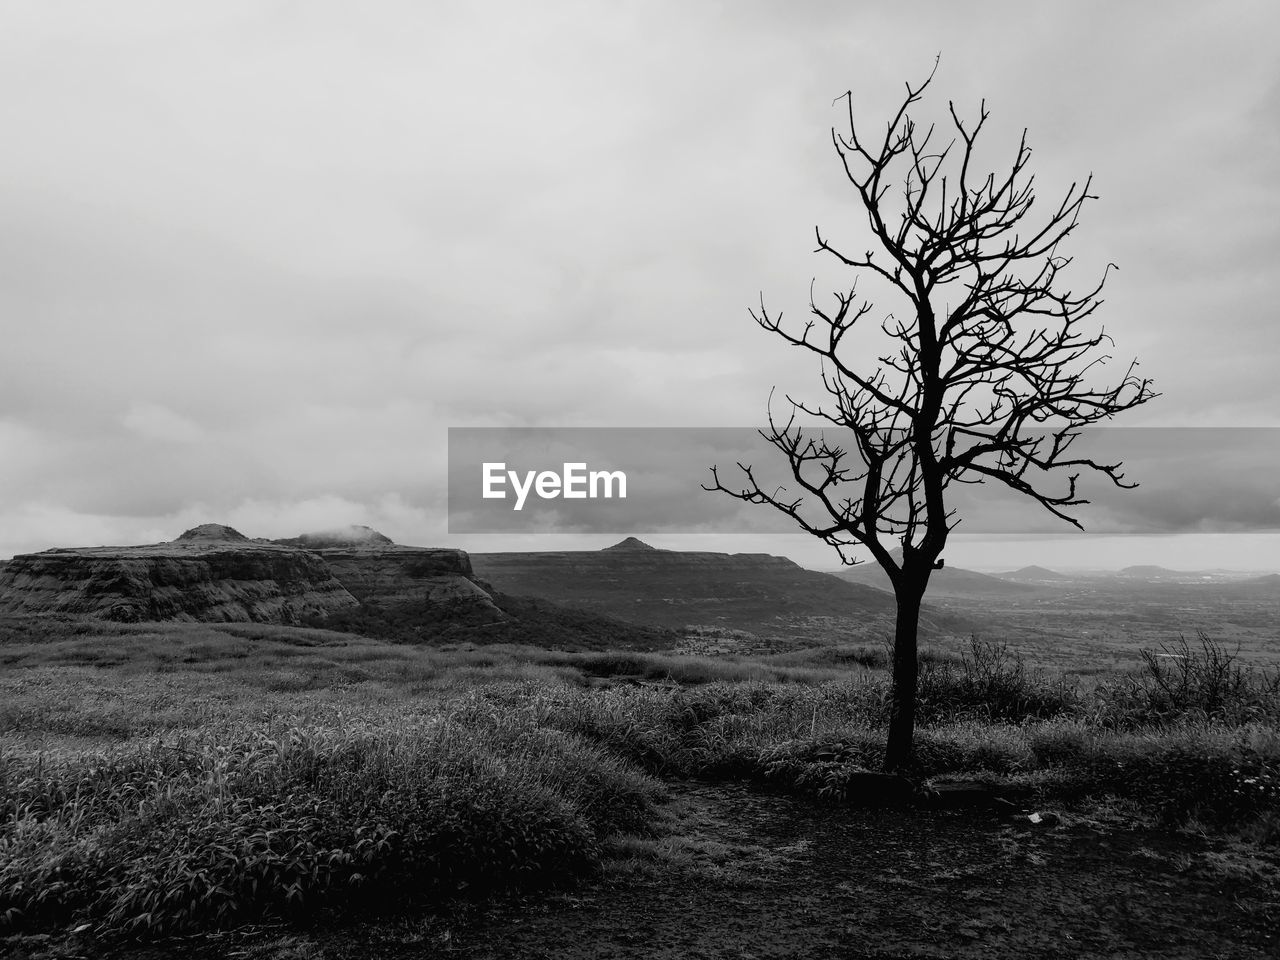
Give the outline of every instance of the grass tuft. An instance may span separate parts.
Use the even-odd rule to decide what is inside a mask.
[[[169,934],[267,918],[310,916],[321,910],[364,912],[441,897],[561,883],[595,868],[601,840],[619,830],[644,832],[663,793],[657,784],[580,738],[535,726],[528,714],[505,714],[478,699],[453,713],[391,723],[354,720],[341,726],[288,725],[220,730],[175,744],[161,743],[50,762],[43,757],[0,756],[0,923],[11,932],[85,923],[100,936]]]

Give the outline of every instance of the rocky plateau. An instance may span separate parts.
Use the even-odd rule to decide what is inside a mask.
[[[115,621],[245,621],[289,624],[312,621],[358,606],[362,601],[412,598],[439,607],[444,616],[463,611],[502,615],[483,588],[474,582],[469,559],[464,551],[404,547],[363,526],[275,541],[249,538],[227,525],[206,524],[187,531],[173,541],[151,545],[60,548],[16,556],[0,569],[0,613],[85,615]]]

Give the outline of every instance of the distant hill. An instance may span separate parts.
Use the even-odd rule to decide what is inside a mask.
[[[927,596],[934,597],[945,596],[971,598],[1020,595],[1034,593],[1033,587],[970,570],[945,566],[931,574]],[[885,590],[892,590],[888,576],[877,562],[868,562],[847,568],[835,574],[838,578],[853,583],[859,583]]]
[[[189,529],[180,534],[173,542],[186,544],[215,543],[219,544],[234,543],[248,543],[249,539],[237,530],[227,525],[214,523],[205,523]]]
[[[1003,580],[1018,582],[1044,583],[1069,582],[1075,578],[1038,565],[1029,565],[1013,571],[997,573],[993,575]]]
[[[1216,584],[1214,588],[1222,594],[1243,599],[1258,600],[1275,600],[1280,599],[1280,574],[1270,574],[1257,577],[1239,580],[1233,582]]]
[[[657,549],[633,536],[629,536],[620,542],[609,547],[604,548],[604,552],[655,552]]]
[[[765,554],[734,554],[656,549],[632,537],[599,551],[476,553],[470,555],[475,575],[501,593],[532,596],[635,622],[676,628],[696,624],[744,630],[759,634],[795,634],[815,618],[834,620],[881,635],[891,629],[897,603],[892,595],[873,587],[802,568],[789,559]],[[930,607],[923,618],[925,632],[967,632],[969,625],[953,615]]]
[[[1178,579],[1187,577],[1189,573],[1173,570],[1156,565],[1130,565],[1116,572],[1116,576],[1131,579],[1153,580],[1170,579]]]
[[[528,644],[559,649],[670,649],[679,636],[663,628],[636,624],[534,598],[498,593],[477,582],[469,556],[460,549],[405,546],[367,526],[352,526],[302,534],[276,543],[304,549],[319,557],[358,601],[358,606],[331,615],[315,624],[400,642],[421,643]]]

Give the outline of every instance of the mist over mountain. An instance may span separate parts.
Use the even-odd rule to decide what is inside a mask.
[[[388,537],[370,527],[363,525],[350,525],[323,531],[305,533],[293,538],[275,540],[274,543],[310,549],[329,548],[351,548],[360,547],[377,548],[394,546],[394,542]]]

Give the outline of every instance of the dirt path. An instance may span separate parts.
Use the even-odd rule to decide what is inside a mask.
[[[1280,954],[1280,893],[1237,867],[1225,870],[1213,846],[1197,838],[1142,831],[1104,831],[1087,825],[1035,827],[1024,818],[953,812],[913,813],[840,810],[732,785],[675,784],[673,809],[685,846],[707,862],[678,865],[667,875],[629,876],[560,894],[494,908],[463,922],[420,928],[418,945],[371,940],[345,945],[353,954],[403,957],[452,956],[477,960],[518,957],[563,960],[618,958],[935,957],[1033,958],[1048,957],[1272,958]]]
[[[1280,891],[1274,881],[1280,856],[1251,864],[1224,859],[1215,845],[1195,837],[1077,825],[1037,828],[1021,817],[952,812],[854,811],[756,791],[735,785],[672,784],[672,837],[665,860],[615,868],[600,879],[569,892],[542,894],[457,915],[312,934],[230,934],[181,945],[185,956],[291,960],[454,957],[463,960],[562,960],[752,958],[1096,958],[1272,958],[1280,955]],[[126,954],[132,958],[172,956],[172,944]]]

